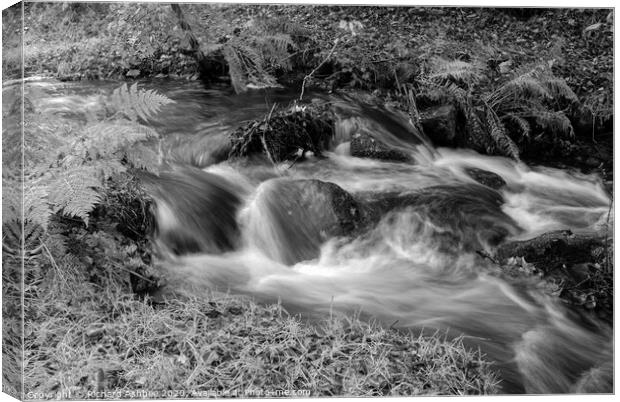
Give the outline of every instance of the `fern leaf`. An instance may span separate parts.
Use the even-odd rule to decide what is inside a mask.
[[[154,90],[147,90],[139,89],[137,82],[128,88],[126,83],[114,90],[108,101],[108,106],[114,110],[124,115],[132,121],[136,122],[140,118],[145,121],[149,121],[160,111],[161,107],[174,102],[174,101]]]
[[[158,167],[160,164],[160,156],[158,151],[151,146],[146,146],[143,144],[137,144],[137,146],[131,147],[127,149],[126,154],[127,161],[134,167],[148,170],[149,171],[156,172]]]
[[[553,134],[564,136],[570,138],[574,138],[574,131],[571,123],[567,116],[563,112],[541,111],[537,111],[535,115],[536,123],[540,125],[544,130],[548,130]]]
[[[499,149],[501,151],[506,155],[512,157],[516,160],[520,160],[519,155],[519,149],[512,139],[508,136],[503,125],[495,113],[490,107],[486,107],[486,118],[489,129],[489,134]]]
[[[78,155],[77,160],[86,160],[87,157],[94,158],[105,158],[137,142],[154,138],[158,138],[158,133],[152,128],[142,125],[134,123],[120,121],[115,123],[105,122],[97,123],[86,127],[83,131],[82,137],[73,143],[70,150],[67,153],[71,159]]]
[[[246,72],[245,74],[243,63],[238,53],[234,47],[230,45],[228,45],[223,48],[223,54],[227,63],[229,68],[229,75],[231,79],[231,83],[236,93],[241,93],[247,91],[247,83]]]
[[[568,85],[565,80],[556,77],[545,80],[543,83],[546,88],[551,95],[555,98],[560,98],[568,100],[574,103],[579,103],[579,100],[577,96],[574,92]]]
[[[552,96],[542,83],[537,79],[528,75],[523,75],[508,82],[502,87],[501,91],[503,95],[509,98],[519,99],[520,98],[536,98],[551,99]]]
[[[92,170],[95,177],[102,183],[104,182],[113,176],[119,173],[125,172],[128,169],[123,165],[119,159],[102,159],[94,162],[88,165]]]
[[[88,213],[92,211],[96,204],[100,202],[101,196],[97,190],[103,186],[97,178],[94,170],[82,167],[57,172],[55,179],[49,186],[49,199],[55,212],[61,212],[67,215],[81,218],[88,225]]]
[[[23,194],[22,189],[18,182],[10,182],[3,180],[2,191],[2,220],[3,224],[13,221],[21,222],[23,214],[22,209]]]
[[[52,213],[48,201],[48,192],[46,186],[38,185],[30,185],[26,187],[24,194],[24,217],[25,221],[32,222],[42,226],[45,229],[47,229]]]
[[[524,118],[514,114],[510,113],[502,116],[501,120],[506,120],[514,122],[518,126],[520,130],[520,135],[528,139],[531,132],[531,128],[529,122]]]
[[[439,80],[446,80],[456,82],[461,82],[470,85],[480,80],[480,71],[474,64],[458,60],[449,61],[444,59],[439,59],[434,61],[434,71],[428,78]]]

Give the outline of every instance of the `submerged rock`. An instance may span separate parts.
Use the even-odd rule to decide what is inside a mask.
[[[412,157],[403,151],[388,146],[382,142],[373,138],[370,134],[363,132],[359,132],[351,136],[350,147],[350,152],[351,156],[393,161],[404,162],[408,162],[412,161]]]
[[[481,169],[477,168],[466,168],[465,171],[470,177],[479,183],[486,186],[491,188],[497,190],[501,188],[506,185],[506,181],[499,175],[495,173]]]
[[[248,209],[246,218],[248,242],[276,261],[290,265],[302,261],[319,257],[320,246],[329,239],[354,233],[362,227],[362,217],[360,207],[350,194],[335,184],[316,180],[293,180],[280,178],[265,182],[258,188],[256,197]]]
[[[147,190],[153,197],[156,222],[155,242],[160,248],[178,255],[201,252],[218,253],[233,249],[239,240],[239,231],[236,219],[236,215],[241,202],[240,195],[241,189],[218,175],[207,173],[197,169],[183,168],[157,175],[142,175],[141,178]]]
[[[474,251],[496,246],[502,242],[509,235],[516,234],[521,230],[516,222],[502,211],[503,197],[496,191],[486,187],[474,184],[464,185],[444,185],[425,188],[409,194],[387,194],[373,199],[364,204],[364,211],[369,221],[377,221],[390,212],[395,213],[402,211],[416,214],[420,223],[420,230],[424,230],[426,234],[437,239],[441,250],[461,250]]]

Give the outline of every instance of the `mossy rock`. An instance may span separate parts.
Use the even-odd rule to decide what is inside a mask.
[[[365,158],[369,158],[381,160],[401,162],[411,162],[412,160],[411,156],[404,152],[398,149],[392,148],[378,140],[374,138],[369,134],[364,132],[359,132],[352,135],[350,145],[350,152],[352,156]]]
[[[363,227],[363,219],[360,206],[351,195],[336,184],[317,180],[294,180],[278,178],[265,182],[258,188],[256,197],[246,218],[251,242],[271,258],[288,265],[318,257],[321,245],[334,237],[346,236],[355,233]]]

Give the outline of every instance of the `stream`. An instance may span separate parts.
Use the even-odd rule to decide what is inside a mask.
[[[173,286],[186,287],[198,292],[214,289],[251,297],[263,303],[281,302],[288,311],[311,317],[324,317],[335,312],[357,313],[403,331],[442,331],[454,337],[463,335],[466,345],[479,349],[498,366],[504,393],[577,393],[585,382],[610,374],[613,369],[613,330],[601,322],[582,323],[558,300],[544,294],[533,281],[515,281],[498,274],[496,265],[478,255],[480,250],[490,253],[500,241],[530,239],[548,231],[569,229],[575,233],[594,232],[607,222],[610,200],[599,177],[547,167],[530,166],[502,157],[485,156],[467,149],[434,148],[426,138],[410,128],[401,115],[332,95],[307,95],[333,104],[338,110],[334,140],[323,156],[309,155],[299,162],[274,164],[264,157],[217,161],[210,160],[206,138],[226,135],[242,121],[265,116],[274,104],[288,105],[296,94],[286,90],[252,91],[238,96],[221,90],[206,90],[197,82],[160,80],[141,83],[142,87],[156,89],[176,102],[163,108],[152,126],[160,133],[162,154],[177,167],[155,184],[156,216],[159,228],[159,246],[177,249],[158,262]],[[46,80],[29,82],[25,87],[37,111],[77,118],[97,107],[100,97],[120,85],[116,82],[90,83],[62,83]],[[392,162],[350,156],[350,137],[362,131],[408,154],[412,162]],[[466,172],[473,167],[499,175],[507,183],[497,191],[479,184]],[[332,227],[344,213],[352,230]],[[608,384],[600,383],[597,392],[612,392]],[[200,171],[186,167],[197,160],[201,161]],[[336,199],[347,208],[339,212]],[[324,186],[323,181],[340,187]]]

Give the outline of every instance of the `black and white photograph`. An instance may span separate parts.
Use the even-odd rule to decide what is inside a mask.
[[[9,400],[165,400],[475,396],[582,394],[610,400],[614,394],[614,66],[615,10],[613,2],[513,4],[382,2],[272,2],[8,1],[2,10],[2,390]]]

